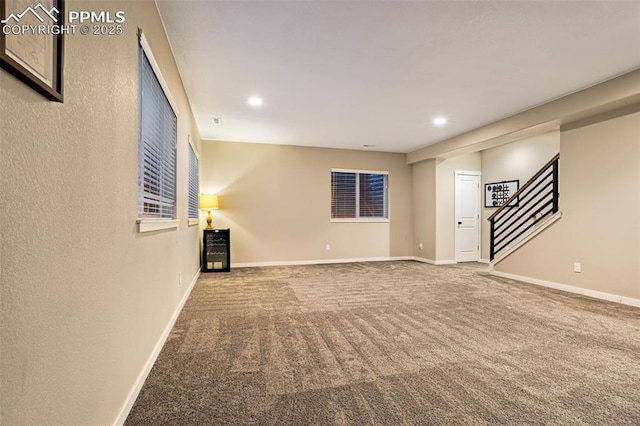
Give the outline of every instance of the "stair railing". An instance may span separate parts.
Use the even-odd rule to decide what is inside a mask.
[[[557,213],[559,208],[559,189],[558,185],[559,165],[559,154],[557,154],[517,191],[494,212],[488,219],[490,223],[490,260],[493,261],[496,256],[530,229],[547,216]]]

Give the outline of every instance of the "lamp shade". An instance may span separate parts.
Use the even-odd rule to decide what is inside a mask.
[[[208,210],[212,210],[219,209],[219,203],[217,195],[209,194],[200,194],[200,196],[199,205],[200,209]]]

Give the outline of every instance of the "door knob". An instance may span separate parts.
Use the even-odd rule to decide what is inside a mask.
[[[458,225],[462,225],[462,222],[460,221],[459,220]]]

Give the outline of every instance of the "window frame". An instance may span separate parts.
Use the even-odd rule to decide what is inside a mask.
[[[389,171],[355,169],[338,168],[332,168],[330,176],[330,186],[332,181],[331,177],[334,172],[343,173],[351,173],[356,174],[355,195],[355,209],[356,217],[350,218],[336,218],[332,217],[333,205],[333,199],[330,187],[330,222],[335,223],[389,223],[390,221],[391,214],[390,210]],[[386,176],[385,184],[384,201],[386,209],[386,217],[360,217],[360,195],[359,197],[360,189],[359,180],[361,174],[377,174]]]
[[[180,222],[177,218],[177,188],[177,177],[178,157],[177,153],[178,139],[178,122],[179,112],[177,106],[171,94],[167,83],[153,54],[149,44],[144,35],[141,29],[138,30],[139,45],[148,61],[163,92],[175,116],[176,122],[175,144],[174,148],[175,152],[176,169],[174,175],[175,198],[174,202],[172,218],[162,218],[138,217],[136,221],[138,225],[138,232],[149,232],[167,229],[173,229],[178,227]],[[136,209],[138,216],[140,207],[139,202],[140,192],[139,181],[140,177],[138,172],[138,193]],[[140,139],[141,125],[138,121],[138,130],[139,134],[137,148],[140,149]],[[141,106],[139,102],[139,121],[140,117]],[[138,75],[138,83],[140,86],[140,75]],[[138,87],[138,96],[140,96],[140,87]],[[138,70],[140,70],[140,63],[138,63]],[[138,169],[140,159],[138,157]]]
[[[188,167],[188,175],[187,198],[187,215],[189,226],[195,225],[199,224],[200,219],[199,218],[199,195],[200,191],[199,182],[199,163],[200,157],[196,148],[190,135],[188,138],[189,143],[188,158],[189,156]],[[195,217],[191,217],[191,203],[193,202],[191,188],[191,180],[193,173],[191,159],[191,152],[195,159],[195,176],[196,180],[195,207]]]

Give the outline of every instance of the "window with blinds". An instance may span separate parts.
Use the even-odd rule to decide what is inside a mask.
[[[176,189],[176,157],[177,123],[176,116],[141,45],[139,51],[139,130],[138,153],[138,218],[175,218]]]
[[[388,219],[388,172],[372,172],[341,170],[333,169],[331,175],[331,219],[367,220],[376,219]]]
[[[199,163],[198,158],[192,145],[189,143],[189,158],[188,171],[189,175],[188,186],[188,219],[198,219],[199,183]]]

